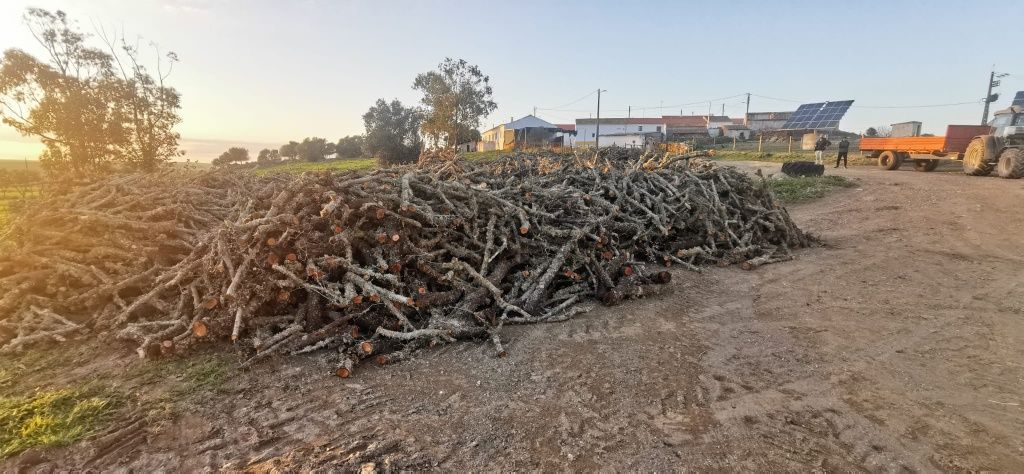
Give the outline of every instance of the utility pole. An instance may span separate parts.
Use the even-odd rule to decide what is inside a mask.
[[[627,106],[627,118],[631,118],[631,106]]]
[[[750,99],[751,95],[750,93],[746,93],[746,110],[744,118],[744,124],[746,125],[750,124],[748,122],[749,111],[750,105]]]
[[[725,105],[723,102],[722,107],[722,114],[720,115],[725,116]]]
[[[536,117],[537,109],[537,108],[535,105],[533,108],[533,116]]]
[[[998,94],[993,95],[992,91],[994,87],[998,87],[1001,83],[1000,79],[1007,76],[1009,74],[1001,73],[996,73],[993,64],[993,69],[990,74],[987,91],[984,101],[983,117],[982,120],[981,125],[987,125],[989,112],[989,104],[997,100],[998,98]]]
[[[596,122],[595,145],[595,151],[599,150],[600,126],[600,98],[603,91],[599,88],[597,91],[597,111]]]

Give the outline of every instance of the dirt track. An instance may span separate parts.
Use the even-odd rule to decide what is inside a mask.
[[[17,467],[40,469],[130,467],[139,470],[358,468],[369,462],[381,467],[481,470],[670,470],[845,471],[1024,470],[1024,182],[946,173],[886,172],[859,167],[840,173],[859,179],[861,186],[790,210],[800,226],[823,237],[826,246],[799,252],[797,260],[752,271],[714,268],[703,274],[677,271],[669,294],[612,308],[601,308],[566,323],[512,328],[507,334],[509,358],[493,359],[487,345],[460,344],[437,349],[414,361],[387,368],[369,368],[345,381],[327,376],[328,370],[296,357],[232,377],[228,394],[206,399],[168,425],[122,424],[128,429],[67,449],[26,454],[0,465],[4,471]]]

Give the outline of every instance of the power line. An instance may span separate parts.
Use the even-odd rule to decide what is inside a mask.
[[[954,106],[979,104],[980,100],[969,101],[952,103],[914,105],[900,105],[886,106],[864,105],[852,105],[851,108],[872,109],[896,109],[919,108],[928,108]],[[764,99],[803,104],[808,103],[812,103],[805,100],[786,99],[766,96],[756,94],[752,94],[752,96]]]
[[[570,111],[563,108],[575,104],[595,94],[597,91],[592,91],[582,97],[578,99],[563,105],[551,108],[536,108],[539,110],[563,110]]]

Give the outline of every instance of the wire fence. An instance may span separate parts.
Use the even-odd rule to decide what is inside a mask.
[[[813,145],[805,148],[800,138],[794,137],[778,137],[741,140],[737,138],[721,137],[712,137],[708,139],[697,139],[686,142],[691,148],[707,148],[728,151],[754,152],[778,154],[783,153],[813,153]],[[860,152],[860,137],[856,138],[848,138],[850,155]],[[833,138],[827,151],[831,153],[837,152],[840,138]]]

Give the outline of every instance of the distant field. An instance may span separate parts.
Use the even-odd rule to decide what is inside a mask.
[[[25,169],[36,170],[41,169],[40,162],[33,160],[26,161],[24,160],[16,160],[0,159],[0,170],[20,170]]]
[[[0,189],[0,226],[7,222],[10,205],[20,199],[21,199],[21,195],[14,188],[9,188],[5,190]],[[31,199],[39,196],[39,189],[32,189],[26,194],[25,199]]]
[[[363,159],[331,160],[319,162],[285,162],[278,165],[267,167],[253,169],[257,175],[263,175],[279,173],[300,173],[308,171],[322,171],[329,170],[346,171],[351,170],[372,169],[376,164],[376,160],[369,158]]]

